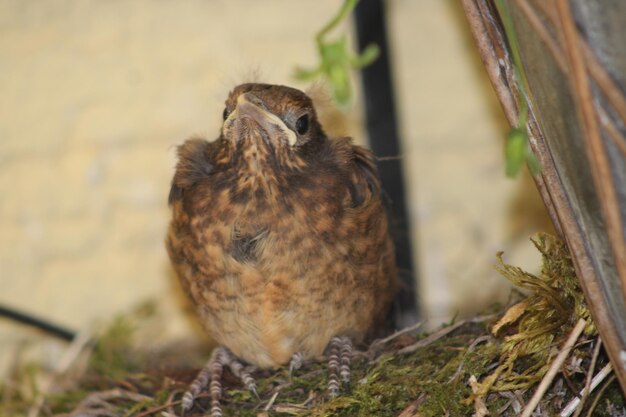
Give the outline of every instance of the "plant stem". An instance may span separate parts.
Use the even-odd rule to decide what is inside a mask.
[[[358,2],[360,0],[345,0],[341,8],[335,17],[330,21],[320,30],[316,36],[316,41],[319,46],[323,41],[323,37],[329,32],[337,26],[346,16],[350,14]]]

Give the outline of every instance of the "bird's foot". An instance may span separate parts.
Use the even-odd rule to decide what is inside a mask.
[[[331,339],[328,346],[328,361],[329,379],[327,388],[329,396],[332,398],[338,397],[340,385],[340,378],[343,385],[348,385],[350,381],[350,365],[352,354],[352,341],[347,337],[342,337],[336,336]]]
[[[294,371],[298,370],[302,367],[304,359],[303,360],[303,355],[301,352],[298,352],[294,353],[290,361],[289,366],[289,377],[291,378],[293,374]]]
[[[244,368],[244,367],[226,347],[217,347],[213,352],[210,359],[190,386],[188,391],[184,395],[182,401],[182,409],[183,415],[192,408],[194,400],[207,385],[209,385],[210,401],[210,417],[222,417],[222,411],[220,402],[222,395],[222,387],[221,380],[224,367],[227,366],[233,373],[237,377],[243,382],[246,387],[258,397],[256,389],[256,384],[252,376]]]

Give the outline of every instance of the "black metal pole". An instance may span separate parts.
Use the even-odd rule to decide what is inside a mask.
[[[364,68],[361,72],[368,134],[371,148],[378,157],[400,157],[400,149],[388,46],[384,4],[384,0],[361,0],[355,10],[356,27],[359,51],[362,51],[368,44],[375,43],[380,47],[380,56],[373,64]],[[403,327],[418,321],[418,309],[416,291],[416,277],[412,255],[411,232],[410,224],[407,214],[404,179],[401,158],[378,161],[382,184],[391,202],[392,233],[396,249],[397,264],[399,269],[401,286],[394,311],[394,322],[396,326]]]

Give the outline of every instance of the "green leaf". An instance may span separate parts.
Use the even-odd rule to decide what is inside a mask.
[[[507,137],[505,153],[506,161],[506,175],[512,178],[517,176],[527,157],[527,140],[528,140],[526,132],[518,128],[514,128],[509,133]]]
[[[354,68],[361,68],[369,65],[375,61],[379,57],[380,53],[380,48],[375,44],[369,44],[364,50],[361,55],[356,57],[351,60],[351,66]]]
[[[328,77],[333,89],[334,97],[340,105],[344,106],[350,103],[351,97],[350,77],[347,68],[340,66],[334,66],[329,69]]]
[[[540,173],[541,169],[540,163],[532,151],[529,145],[529,141],[527,133],[523,128],[512,128],[507,136],[506,149],[505,148],[506,164],[506,175],[511,178],[517,176],[521,169],[524,163],[527,163],[532,175],[536,175]]]
[[[314,79],[321,74],[324,70],[320,67],[313,69],[305,69],[297,67],[293,73],[293,77],[299,80],[305,81],[309,81]]]
[[[351,76],[351,70],[361,68],[370,64],[379,56],[380,52],[379,48],[376,44],[368,45],[360,55],[352,56],[346,35],[344,35],[332,40],[327,39],[331,31],[347,18],[357,4],[359,0],[344,0],[339,12],[318,32],[315,38],[320,62],[316,69],[307,69],[297,68],[294,72],[294,78],[304,81],[310,81],[318,77],[324,77],[330,85],[334,98],[340,105],[344,106],[350,103],[352,97]]]
[[[322,59],[323,65],[330,65],[334,63],[344,62],[348,60],[347,43],[345,37],[343,37],[333,42],[323,43],[319,47],[320,51],[320,55]]]

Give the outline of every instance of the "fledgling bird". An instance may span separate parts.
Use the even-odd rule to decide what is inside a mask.
[[[396,290],[396,270],[393,245],[388,232],[388,221],[380,197],[381,189],[373,153],[352,143],[350,138],[329,139],[318,121],[312,101],[305,93],[290,87],[264,84],[242,84],[233,89],[226,101],[220,138],[212,142],[197,138],[188,140],[178,148],[178,161],[169,196],[173,214],[167,237],[167,250],[185,292],[194,303],[203,325],[219,346],[184,398],[183,409],[189,409],[198,393],[210,382],[212,415],[220,416],[221,376],[223,366],[228,366],[255,393],[255,383],[238,359],[261,368],[271,368],[291,362],[291,368],[297,368],[303,359],[322,355],[328,346],[330,395],[338,395],[339,377],[347,384],[352,344],[366,339],[385,319]]]

